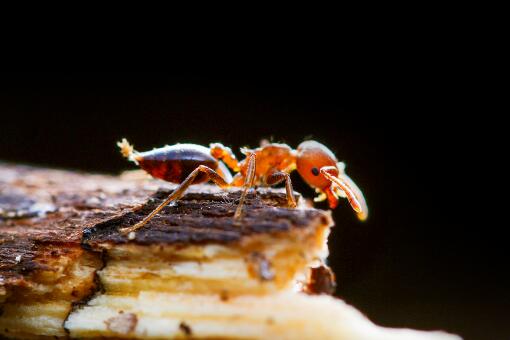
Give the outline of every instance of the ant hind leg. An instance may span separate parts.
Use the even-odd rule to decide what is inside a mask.
[[[226,188],[230,186],[217,172],[210,168],[203,165],[201,165],[192,172],[188,176],[168,197],[164,202],[163,202],[156,208],[146,217],[140,222],[131,227],[123,228],[118,231],[125,235],[137,230],[142,227],[146,224],[159,212],[167,205],[171,202],[177,200],[182,197],[184,193],[187,189],[193,182],[196,177],[201,173],[205,173],[208,177],[212,181],[221,188]]]

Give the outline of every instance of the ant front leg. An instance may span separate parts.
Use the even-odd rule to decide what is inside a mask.
[[[294,197],[292,184],[290,176],[288,173],[279,171],[280,172],[275,172],[268,176],[265,181],[267,185],[272,186],[282,182],[283,181],[285,181],[285,183],[287,199],[288,206],[294,209],[297,205],[296,201]]]
[[[156,208],[146,217],[140,222],[131,227],[123,228],[119,230],[124,235],[128,234],[142,227],[146,224],[159,212],[167,205],[171,202],[177,200],[182,197],[187,188],[191,185],[197,176],[201,173],[205,173],[208,177],[212,181],[221,188],[226,188],[230,186],[217,172],[210,168],[204,165],[200,165],[192,172],[188,176],[168,197],[164,202],[163,202]]]
[[[248,162],[248,168],[246,174],[246,178],[244,182],[244,189],[242,194],[237,208],[234,215],[234,219],[240,219],[242,212],[242,208],[249,188],[253,187],[255,177],[256,169],[256,157],[255,153],[251,153],[249,157]]]

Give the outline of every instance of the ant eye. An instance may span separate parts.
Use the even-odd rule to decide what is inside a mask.
[[[311,169],[311,171],[314,176],[318,176],[319,175],[319,171],[318,168],[314,167]]]

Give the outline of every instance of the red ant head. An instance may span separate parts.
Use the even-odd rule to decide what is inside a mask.
[[[334,154],[325,146],[315,141],[305,141],[300,144],[297,149],[297,157],[296,164],[298,172],[301,176],[311,187],[323,190],[331,186],[331,181],[327,179],[324,175],[320,173],[320,169],[325,166],[336,166],[337,162],[338,162]]]
[[[320,194],[314,201],[328,200],[329,205],[333,210],[337,205],[339,196],[346,197],[352,207],[356,212],[360,220],[365,220],[368,215],[368,209],[365,200],[361,191],[353,181],[344,173],[343,168],[339,164],[335,156],[326,146],[314,141],[307,141],[300,144],[297,149],[296,158],[296,164],[297,170],[304,180]]]

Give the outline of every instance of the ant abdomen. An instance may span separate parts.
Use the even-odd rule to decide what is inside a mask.
[[[134,157],[142,169],[149,173],[152,176],[173,183],[180,183],[185,180],[188,175],[200,165],[204,165],[214,170],[218,167],[218,161],[210,155],[209,149],[200,145],[188,144],[175,144],[177,145],[167,146],[149,151],[139,153]],[[200,173],[192,183],[200,183],[206,181],[207,177],[204,173]]]

